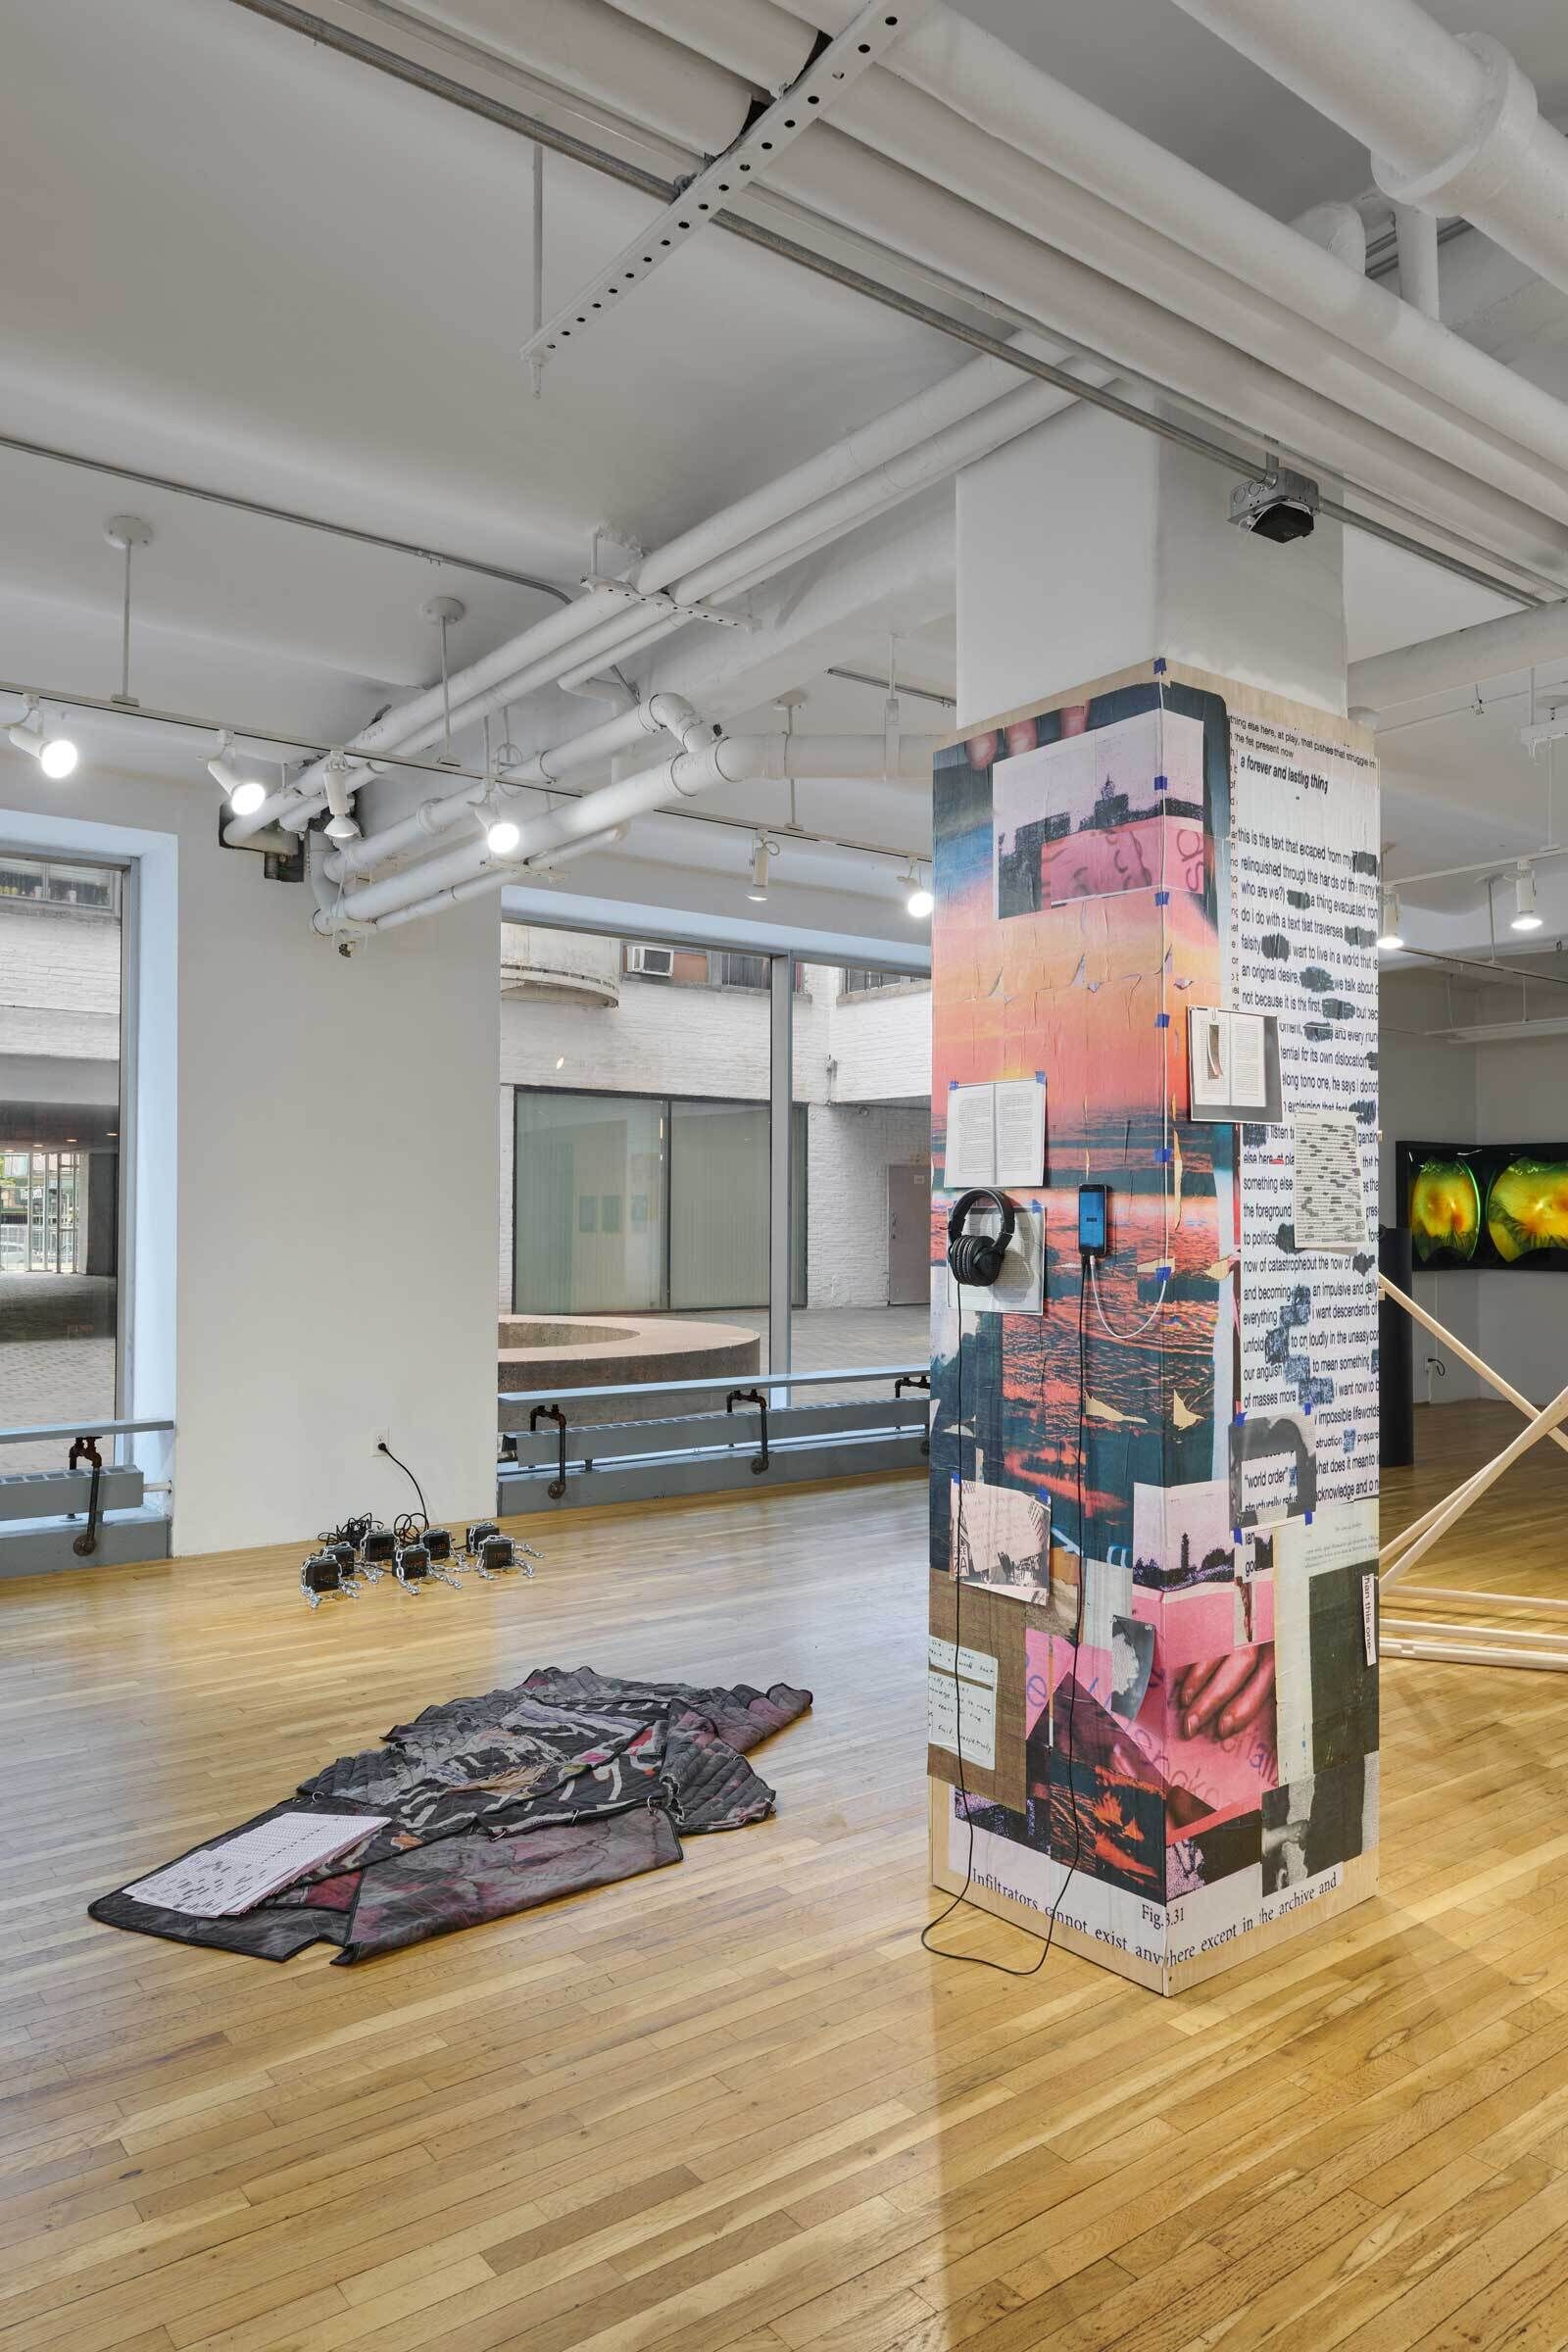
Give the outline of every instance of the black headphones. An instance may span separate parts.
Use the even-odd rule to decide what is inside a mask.
[[[988,1187],[965,1191],[953,1205],[948,1226],[948,1263],[956,1282],[964,1287],[991,1287],[999,1280],[1017,1223],[1013,1206],[1004,1195]],[[994,1208],[1001,1217],[1001,1231],[994,1235],[969,1234],[963,1230],[968,1213],[979,1204]]]

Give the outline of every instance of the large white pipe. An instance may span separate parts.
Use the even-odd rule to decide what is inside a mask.
[[[1535,89],[1502,45],[1487,34],[1453,35],[1411,0],[1178,0],[1179,6],[1368,146],[1379,186],[1393,199],[1434,213],[1460,214],[1546,279],[1568,291],[1568,141],[1539,115]]]
[[[1302,327],[1290,281],[1261,313],[1221,270],[1004,144],[989,122],[984,137],[954,109],[894,78],[922,41],[959,22],[939,6],[889,54],[888,68],[864,77],[824,122],[770,168],[769,186],[959,283],[971,284],[1126,370],[1217,414],[1354,483],[1364,483],[1445,529],[1534,568],[1568,567],[1568,475],[1529,462],[1495,433],[1477,435],[1385,369],[1365,369],[1330,338]],[[1120,268],[1152,275],[1153,297],[1118,281],[1103,254],[1084,265],[1060,248],[1075,235],[1114,239]],[[789,12],[837,31],[852,12],[840,0],[790,0]],[[1293,231],[1272,223],[1291,251],[1351,285],[1363,282]],[[1199,299],[1228,307],[1229,340],[1193,321]],[[994,42],[1004,95],[1023,60]],[[662,0],[661,15],[676,22],[690,0]],[[1568,457],[1568,413],[1548,402],[1555,418]],[[635,116],[635,91],[625,89],[620,104]],[[1387,298],[1403,318],[1417,315],[1394,296]],[[1151,147],[1163,171],[1174,160]],[[757,1],[734,0],[743,16]],[[1013,224],[1027,214],[1034,233]],[[1508,375],[1494,365],[1489,383]]]
[[[613,614],[641,611],[636,597],[617,583],[600,583],[584,597],[550,613],[519,636],[457,674],[471,687],[502,680],[524,660],[577,644]],[[351,748],[357,753],[407,752],[416,730],[430,721],[438,733],[444,713],[443,690],[437,684],[361,730]],[[251,816],[233,819],[224,832],[227,840],[239,843],[268,824],[293,814],[303,799],[312,799],[312,811],[325,803],[319,781],[325,762],[318,762],[288,786],[272,796]]]
[[[1507,438],[1568,473],[1568,411],[1561,402],[1441,327],[1395,295],[1051,77],[970,21],[938,4],[835,109],[829,127],[921,165],[907,143],[913,133],[927,170],[952,179],[955,154],[967,170],[976,152],[952,134],[963,122],[1037,162],[1157,233],[1165,246],[1116,253],[1102,242],[1088,259],[1143,292],[1169,301],[1169,253],[1180,248],[1289,309],[1302,325],[1334,337],[1376,364],[1372,386],[1390,372],[1481,424],[1489,442]],[[785,13],[815,28],[837,33],[854,11],[851,0],[723,0],[730,49],[737,56],[749,27],[753,37],[752,72],[765,62],[773,21]],[[704,0],[608,0],[612,6],[700,46],[709,9]],[[906,101],[911,91],[924,92],[944,109],[922,133]],[[808,161],[818,133],[785,158],[779,183]],[[1082,228],[1047,219],[1045,234],[1079,234]],[[1316,27],[1318,11],[1296,11],[1303,26]],[[1310,336],[1302,335],[1302,366],[1313,367]],[[1008,157],[993,158],[1004,175]]]
[[[1071,405],[1073,396],[1051,384],[1036,381],[1022,385],[917,445],[884,461],[852,482],[808,506],[729,555],[718,558],[677,580],[673,592],[683,603],[715,598],[760,575],[770,564],[794,562],[808,545],[816,544],[977,460]],[[1085,369],[1091,380],[1106,381],[1106,371]]]
[[[1439,525],[1531,567],[1568,569],[1568,479],[1537,471],[1529,475],[1529,495],[1505,493],[1427,449],[1440,427],[1410,439],[1363,416],[1373,397],[1362,372],[1343,385],[1344,400],[1327,399],[1308,386],[1318,364],[1311,333],[1277,342],[1273,367],[1251,355],[1270,328],[1251,320],[1243,342],[1229,342],[911,173],[882,163],[823,125],[785,159],[790,164],[818,138],[812,174],[815,200],[830,216],[945,273],[1047,321],[1117,369],[1158,384],[1293,451],[1306,453],[1319,467],[1371,488]],[[987,173],[1005,177],[1006,152],[999,150],[983,167]],[[1456,439],[1460,450],[1475,446],[1468,429]],[[1257,306],[1238,305],[1250,318]]]
[[[985,359],[965,367],[658,550],[638,568],[638,588],[607,582],[452,677],[448,689],[454,723],[466,726],[542,684],[584,680],[611,660],[648,647],[684,624],[680,614],[649,601],[683,567],[744,543],[796,509],[853,481],[869,465],[881,465],[1017,388],[1017,373],[1001,361]],[[439,686],[424,691],[362,731],[350,748],[356,755],[392,750],[411,755],[436,741],[444,727],[447,700]],[[237,843],[275,821],[300,831],[324,802],[324,761],[317,761],[248,818],[231,820],[224,838]],[[847,531],[859,516],[849,514],[836,528]],[[749,563],[748,579],[766,575]]]
[[[617,657],[630,642],[642,639],[648,627],[649,604],[635,601],[613,611],[612,615],[565,647],[557,646],[518,666],[514,665],[516,647],[499,649],[449,681],[453,727],[469,726],[539,687],[549,685],[586,662],[588,671]],[[398,722],[405,714],[391,710],[377,726],[395,731],[397,740],[385,747],[410,755],[429,748],[443,737],[446,721],[444,707],[417,724]],[[324,798],[324,763],[318,763],[296,780],[296,804],[278,818],[288,829],[301,830]],[[664,614],[670,627],[681,625],[679,615]],[[577,612],[579,605],[564,610]]]
[[[684,697],[664,693],[640,703],[545,755],[537,756],[509,777],[496,779],[502,796],[517,792],[529,783],[544,786],[559,777],[666,730],[683,742],[708,740],[710,731]],[[423,802],[406,817],[342,847],[324,859],[321,871],[332,884],[365,877],[405,853],[474,818],[475,806],[488,795],[487,781],[469,781],[459,791]]]
[[[789,778],[877,776],[884,772],[887,748],[879,736],[798,737],[781,733],[718,738],[715,730],[698,725],[689,746],[671,758],[521,823],[518,844],[503,858],[480,836],[349,895],[321,913],[317,927],[326,929],[377,923],[391,914],[435,900],[447,901],[465,885],[490,873],[505,881],[525,863],[562,847],[626,824],[639,815],[729,783]],[[929,777],[934,739],[902,739],[891,772],[912,778]]]
[[[663,587],[736,549],[1017,389],[1019,372],[1001,360],[986,357],[968,364],[673,539],[643,561],[635,574],[638,587],[645,592]],[[1022,338],[1025,347],[1055,361],[1068,356],[1037,338]]]
[[[1457,687],[1472,687],[1485,680],[1528,669],[1535,665],[1568,660],[1568,600],[1456,630],[1354,662],[1348,671],[1348,705],[1378,711]]]
[[[1437,217],[1408,205],[1396,204],[1394,208],[1401,297],[1429,318],[1439,319],[1441,309]]]

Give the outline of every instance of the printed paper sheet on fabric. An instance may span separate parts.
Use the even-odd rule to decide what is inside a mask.
[[[945,1737],[939,1861],[988,1888],[1066,1921],[1099,1944],[1166,1970],[1332,1892],[1376,1838],[1376,1669],[1364,1663],[1360,1573],[1377,1548],[1367,1506],[1377,1488],[1375,1230],[1378,818],[1375,767],[1359,729],[1152,661],[1146,669],[963,737],[936,760],[932,1162],[945,1167],[950,1107],[1010,1081],[1044,1080],[1046,1143],[1042,1296],[1038,1310],[954,1284],[944,1260],[952,1189],[933,1196],[931,1540],[949,1648],[970,1646],[962,1600],[1019,1613],[1026,1677],[1022,1804],[996,1801],[1013,1771],[1005,1689],[992,1704],[963,1691],[961,1752],[933,1662],[930,1715]],[[1191,1116],[1191,1007],[1268,1018],[1253,1117]],[[1083,1182],[1109,1187],[1110,1249],[1092,1266],[1077,1250],[1077,1191]]]

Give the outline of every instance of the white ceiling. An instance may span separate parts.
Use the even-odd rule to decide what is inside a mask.
[[[601,521],[652,547],[960,364],[947,341],[721,236],[693,245],[533,398],[517,348],[529,325],[530,149],[528,144],[220,0],[0,0],[0,201],[8,225],[0,260],[0,431],[218,487],[573,585]],[[417,607],[439,589],[468,606],[451,640],[455,664],[489,649],[549,609],[539,593],[0,451],[0,675],[106,694],[119,686],[119,559],[101,536],[105,516],[127,508],[154,522],[156,541],[138,562],[132,685],[144,701],[331,741],[437,673],[437,636]],[[1369,184],[1365,155],[1166,0],[1097,0],[1093,8],[1020,0],[958,0],[965,13],[1071,85],[1281,217]],[[1396,870],[1518,854],[1544,837],[1543,777],[1516,745],[1519,705],[1472,717],[1459,694],[1395,715],[1451,712],[1384,736],[1388,832]],[[1455,318],[1511,364],[1568,390],[1568,308],[1468,236],[1444,249]],[[1352,533],[1346,581],[1352,657],[1505,611],[1498,600]],[[581,281],[648,217],[648,201],[554,156],[547,163],[547,303]],[[1478,21],[1511,46],[1551,109],[1568,102],[1568,13],[1558,0],[1427,0],[1456,29]],[[803,786],[801,820],[912,849],[929,838],[921,793]],[[724,866],[733,839],[667,822],[639,836],[639,852],[678,889],[683,864]],[[811,676],[804,726],[875,730],[881,692]],[[953,631],[939,621],[899,645],[906,678],[951,688]],[[850,630],[836,661],[882,673],[886,640]],[[779,823],[788,798],[775,787],[731,803],[735,813]],[[944,713],[909,704],[905,729],[941,731]]]

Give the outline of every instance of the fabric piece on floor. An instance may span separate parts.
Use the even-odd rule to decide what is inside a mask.
[[[448,1838],[402,1855],[365,1874],[345,1943],[332,1964],[345,1965],[482,1922],[515,1914],[561,1896],[579,1893],[680,1861],[682,1849],[668,1815],[644,1808],[601,1819],[498,1838],[480,1832]]]
[[[558,1703],[609,1710],[638,1707],[648,1702],[674,1702],[709,1719],[718,1737],[742,1754],[809,1710],[812,1693],[778,1683],[764,1692],[746,1685],[714,1688],[625,1680],[603,1676],[590,1667],[572,1670],[541,1669],[527,1677],[523,1689],[540,1696],[548,1695]]]
[[[353,1945],[360,1958],[679,1859],[679,1837],[738,1828],[769,1817],[775,1796],[743,1753],[810,1708],[810,1693],[783,1684],[711,1688],[618,1679],[585,1668],[537,1670],[517,1685],[445,1701],[391,1729],[382,1747],[339,1757],[243,1829],[304,1804],[389,1817],[357,1846],[300,1879],[245,1915],[211,1922],[139,1904],[122,1889],[90,1906],[90,1916],[113,1926],[267,1958],[285,1959],[316,1940]]]
[[[319,1940],[342,1944],[348,1931],[348,1916],[359,1882],[356,1874],[330,1883],[334,1890],[328,1903],[290,1908],[275,1900],[247,1914],[209,1920],[143,1903],[120,1889],[90,1904],[87,1915],[97,1922],[136,1933],[280,1962]],[[200,1845],[220,1844],[295,1807],[298,1800],[290,1796],[218,1838],[199,1840]],[[326,1893],[325,1886],[313,1891]]]

